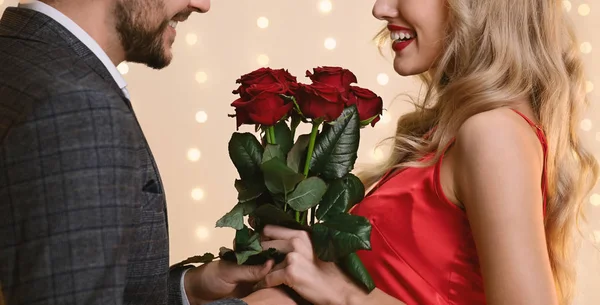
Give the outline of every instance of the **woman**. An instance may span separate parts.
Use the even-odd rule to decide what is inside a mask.
[[[403,116],[398,122],[393,153],[383,165],[362,173],[363,182],[373,190],[351,213],[367,217],[372,223],[372,250],[358,253],[379,287],[368,295],[359,289],[333,264],[315,260],[308,236],[302,232],[273,227],[266,227],[264,248],[274,247],[289,253],[285,262],[275,268],[262,283],[261,288],[287,284],[313,304],[449,304],[458,305],[489,304],[566,305],[572,301],[574,274],[571,253],[571,237],[585,197],[596,182],[598,170],[595,160],[581,145],[576,133],[579,123],[579,114],[587,104],[584,86],[584,75],[573,29],[567,20],[560,0],[483,1],[479,0],[377,0],[373,10],[374,16],[389,23],[383,35],[393,39],[394,67],[399,75],[421,75],[427,90],[416,111]]]

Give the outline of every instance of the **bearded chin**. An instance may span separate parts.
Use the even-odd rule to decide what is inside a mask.
[[[116,16],[118,21],[116,29],[119,35],[122,46],[125,52],[125,61],[144,64],[153,69],[160,69],[164,68],[170,64],[171,58],[168,56],[164,46],[164,34],[168,26],[168,20],[163,21],[158,28],[151,29],[146,20],[139,15],[134,18],[130,15],[131,9],[126,7],[117,5]]]

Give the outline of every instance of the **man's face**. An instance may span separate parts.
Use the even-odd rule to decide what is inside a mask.
[[[210,0],[117,0],[115,8],[116,26],[125,54],[125,61],[145,64],[154,69],[160,69],[169,65],[172,59],[172,46],[176,36],[176,26],[178,22],[185,21],[192,12],[207,12],[210,7]]]

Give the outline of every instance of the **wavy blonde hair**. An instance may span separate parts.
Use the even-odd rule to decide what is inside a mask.
[[[579,220],[584,220],[583,209],[584,200],[596,183],[598,176],[597,160],[581,144],[577,132],[581,113],[588,105],[583,66],[574,29],[559,0],[490,1],[472,0],[446,0],[449,13],[443,51],[436,62],[436,68],[421,75],[426,93],[414,101],[416,110],[401,117],[398,122],[391,156],[377,167],[361,172],[360,176],[367,187],[373,186],[391,168],[430,166],[439,160],[443,149],[453,139],[461,125],[472,115],[501,107],[511,107],[524,98],[531,100],[531,106],[547,137],[548,147],[546,172],[548,181],[547,192],[547,211],[545,223],[548,250],[560,304],[571,304],[574,294],[575,268],[572,260],[575,249],[573,239]],[[379,41],[389,41],[389,32],[384,29],[378,35]],[[428,162],[418,162],[419,158],[434,152],[436,157]],[[435,127],[432,133],[425,137]]]

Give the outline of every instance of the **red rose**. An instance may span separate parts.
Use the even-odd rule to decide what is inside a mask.
[[[336,120],[344,110],[347,99],[343,97],[340,91],[335,87],[325,84],[319,83],[315,83],[310,85],[299,84],[299,87],[296,93],[296,99],[300,109],[304,117],[314,119],[322,119],[327,122]]]
[[[242,124],[257,124],[267,126],[273,126],[283,118],[290,112],[294,105],[292,102],[285,99],[277,92],[272,92],[255,87],[248,91],[250,93],[256,93],[256,95],[251,96],[251,99],[239,98],[230,105],[235,107],[237,125],[238,129]],[[279,88],[282,86],[277,86],[274,88]]]
[[[362,122],[366,122],[371,119],[373,119],[370,122],[373,127],[380,120],[380,116],[383,110],[383,99],[370,90],[354,86],[351,86],[349,90],[348,106],[355,105],[357,107],[361,123]]]
[[[339,67],[319,67],[313,69],[314,73],[307,71],[306,76],[310,78],[313,82],[317,82],[326,84],[338,88],[346,98],[348,95],[348,91],[352,83],[356,83],[357,79],[355,75],[350,71],[346,69]]]
[[[284,87],[282,93],[292,95],[293,91],[296,87],[296,77],[292,76],[287,70],[282,69],[274,70],[270,68],[262,68],[240,77],[236,82],[242,85],[232,93],[236,94],[240,94],[241,98],[250,99],[247,93],[248,88],[254,85],[265,85],[278,84]]]

